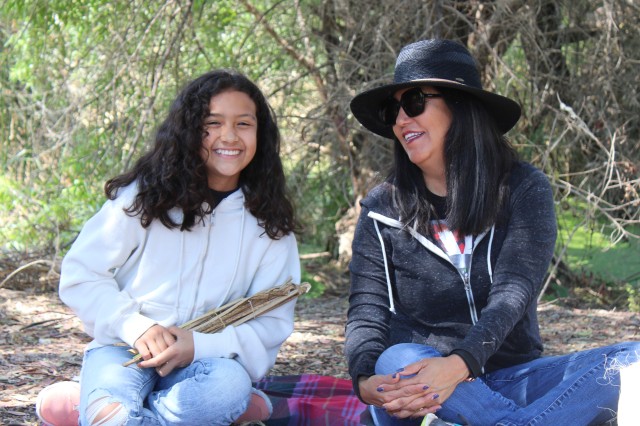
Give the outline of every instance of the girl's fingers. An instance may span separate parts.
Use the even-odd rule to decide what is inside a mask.
[[[176,336],[172,333],[170,329],[165,329],[162,336],[163,337],[163,341],[166,346],[165,348],[172,345],[176,342]]]
[[[156,372],[162,377],[164,377],[171,373],[174,369],[176,366],[171,360],[167,362],[156,368]]]
[[[140,357],[143,359],[141,360],[147,360],[151,358],[152,356],[148,347],[145,343],[140,340],[137,340],[135,344],[135,349]]]

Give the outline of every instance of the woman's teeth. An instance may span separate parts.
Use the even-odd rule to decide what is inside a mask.
[[[419,137],[425,133],[423,132],[411,132],[404,135],[404,138],[406,142],[410,142],[415,139]]]

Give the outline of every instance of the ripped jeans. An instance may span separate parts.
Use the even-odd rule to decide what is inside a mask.
[[[478,426],[568,425],[582,426],[603,424],[616,418],[620,390],[620,370],[640,361],[640,342],[627,342],[619,344],[560,356],[544,357],[522,364],[487,373],[474,381],[461,383],[435,414],[448,422]],[[380,356],[376,364],[376,374],[393,374],[400,368],[422,359],[441,355],[436,350],[428,346],[410,343],[391,346]],[[383,409],[369,406],[376,425],[410,426],[419,425],[422,419],[399,419],[391,417]],[[640,383],[630,383],[638,393]]]
[[[176,369],[165,377],[159,376],[153,368],[142,369],[134,365],[123,367],[122,363],[132,358],[126,347],[105,346],[88,350],[84,356],[81,379],[80,424],[84,426],[95,424],[98,412],[115,402],[115,408],[110,411],[110,419],[99,424],[104,426],[127,425],[223,425],[228,426],[246,410],[250,399],[252,386],[248,373],[236,360],[222,358],[210,358],[197,361],[184,368]]]

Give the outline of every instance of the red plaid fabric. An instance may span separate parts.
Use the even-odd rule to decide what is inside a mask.
[[[268,376],[253,385],[269,396],[274,408],[273,416],[265,424],[269,426],[343,426],[374,425],[366,406],[356,397],[353,391],[351,381],[328,376],[306,374],[291,376]]]

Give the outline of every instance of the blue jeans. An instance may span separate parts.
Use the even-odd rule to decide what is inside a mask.
[[[438,417],[449,422],[463,424],[467,421],[474,426],[571,425],[579,426],[605,423],[615,418],[620,390],[620,369],[640,361],[640,342],[628,342],[567,355],[543,357],[530,362],[487,373],[474,381],[461,383],[436,413]],[[376,364],[376,374],[393,374],[400,368],[424,358],[441,356],[436,350],[428,346],[410,343],[405,343],[390,347],[381,355]],[[369,407],[377,425],[420,425],[421,419],[394,419],[381,408]]]
[[[245,369],[235,360],[223,358],[212,358],[196,361],[187,367],[174,370],[165,377],[159,376],[153,368],[140,368],[135,365],[123,368],[122,363],[131,359],[132,355],[127,352],[127,347],[105,346],[90,350],[85,353],[81,376],[80,425],[90,425],[92,419],[108,404],[119,403],[120,407],[113,410],[113,418],[103,425],[117,424],[122,425],[229,425],[245,411],[249,403],[252,390],[251,380]]]

